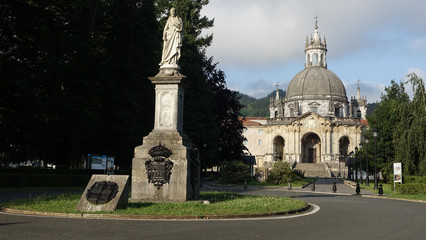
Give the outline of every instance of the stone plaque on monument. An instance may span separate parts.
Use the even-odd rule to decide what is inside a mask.
[[[100,211],[114,211],[117,209],[124,208],[127,206],[129,194],[129,175],[100,175],[94,174],[91,178],[77,206],[77,210],[85,212]]]

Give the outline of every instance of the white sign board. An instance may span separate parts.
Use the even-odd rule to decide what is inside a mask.
[[[394,180],[395,184],[397,182],[402,183],[402,165],[399,161],[399,163],[393,163],[394,169]]]

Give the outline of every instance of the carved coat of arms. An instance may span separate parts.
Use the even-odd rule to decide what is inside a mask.
[[[173,162],[167,158],[173,153],[169,149],[159,143],[159,145],[154,147],[150,149],[148,153],[152,158],[146,161],[145,164],[148,181],[148,183],[152,183],[159,189],[164,184],[170,182],[171,171],[173,167]]]
[[[101,182],[95,182],[88,190],[86,194],[86,199],[91,203],[97,205],[108,203],[110,201],[115,197],[119,190],[117,183],[108,181],[103,181]]]

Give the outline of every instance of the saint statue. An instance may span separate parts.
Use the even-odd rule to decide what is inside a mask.
[[[181,53],[180,54],[182,44],[183,32],[183,22],[181,18],[177,17],[175,12],[175,8],[171,8],[170,15],[164,28],[163,35],[163,40],[164,42],[162,54],[162,59],[159,65],[162,66],[168,65],[172,65],[177,68],[178,63]]]

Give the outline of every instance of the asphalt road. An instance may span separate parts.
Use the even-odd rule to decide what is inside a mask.
[[[322,194],[306,192],[288,191],[282,188],[251,188],[242,191],[240,186],[239,190],[249,194],[279,196],[290,196],[299,198],[319,206],[321,210],[310,215],[288,218],[229,220],[192,220],[188,221],[176,220],[121,220],[79,219],[13,215],[0,213],[0,239],[133,239],[203,239],[316,239],[426,239],[426,203],[421,203],[396,200],[370,198],[358,196],[347,196],[332,194]]]

